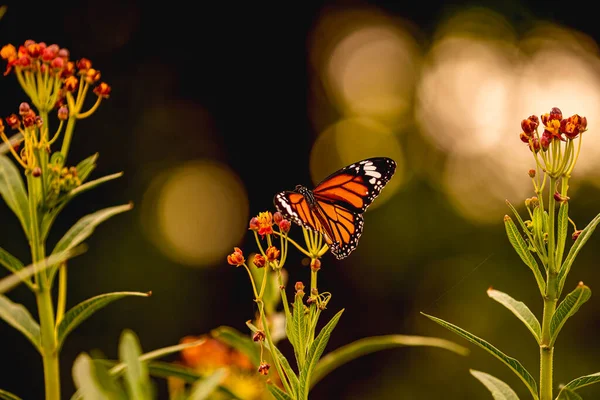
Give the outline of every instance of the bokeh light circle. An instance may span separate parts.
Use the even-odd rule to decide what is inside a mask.
[[[404,184],[404,161],[403,150],[396,134],[386,126],[374,120],[363,117],[357,117],[341,120],[327,127],[319,136],[311,149],[310,160],[310,171],[312,180],[315,185],[327,176],[343,167],[366,158],[383,156],[392,158],[397,164],[396,173],[376,201],[370,206],[370,210],[383,204]]]
[[[247,228],[249,209],[246,191],[236,174],[225,165],[212,161],[191,161],[168,170],[156,178],[146,193],[143,202],[144,227],[153,243],[169,258],[181,264],[191,266],[208,266],[225,262],[225,257],[242,238]]]

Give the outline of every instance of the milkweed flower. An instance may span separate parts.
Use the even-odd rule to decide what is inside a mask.
[[[227,256],[227,262],[231,265],[236,266],[240,266],[244,264],[245,263],[245,259],[243,253],[241,249],[237,247],[235,247],[233,253]]]
[[[268,211],[264,212],[260,212],[256,219],[255,223],[257,224],[258,228],[258,234],[262,236],[266,235],[273,234],[273,215]]]
[[[269,246],[266,251],[267,260],[271,262],[275,261],[275,260],[279,259],[280,255],[280,250],[279,250],[274,246]]]

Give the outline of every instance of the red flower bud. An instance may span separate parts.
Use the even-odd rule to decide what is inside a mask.
[[[562,120],[562,113],[560,109],[556,107],[553,107],[550,113],[549,118],[551,120]]]
[[[296,282],[295,287],[294,286],[296,292],[301,291],[303,291],[305,287],[303,283],[301,281],[297,281],[299,282]]]
[[[539,124],[539,120],[537,116],[533,115],[532,115],[526,119],[522,120],[521,125],[522,128],[524,132],[528,134],[532,134],[538,126]]]
[[[111,92],[111,87],[107,84],[103,82],[98,85],[98,86],[94,88],[93,92],[99,97],[108,98]]]
[[[521,141],[525,143],[529,143],[529,141],[532,137],[533,136],[525,132],[521,132],[519,136]]]
[[[288,220],[285,219],[281,221],[279,225],[281,232],[285,233],[289,232],[289,231],[291,227],[291,222]]]
[[[35,167],[32,172],[32,176],[35,177],[40,177],[42,175],[42,171],[40,167]]]
[[[240,249],[241,248],[235,247],[233,253],[227,256],[227,262],[231,265],[238,266],[243,265],[245,261],[242,250]]]
[[[65,65],[65,61],[63,58],[57,57],[51,61],[50,66],[52,69],[56,71],[61,70],[63,69]]]
[[[540,142],[537,138],[533,138],[531,143],[529,146],[530,150],[537,153],[540,149]]]
[[[68,119],[69,113],[68,108],[65,106],[61,106],[58,110],[58,118],[63,121],[67,119]]]
[[[21,121],[20,120],[16,114],[11,114],[10,116],[6,117],[5,122],[6,120],[7,125],[13,129],[18,129],[20,125]]]
[[[572,235],[572,240],[577,240],[580,235],[582,232],[582,230],[575,230]]]
[[[263,268],[265,265],[266,261],[264,257],[262,255],[258,254],[253,257],[253,264],[258,268]]]
[[[77,61],[77,69],[82,73],[84,73],[92,67],[92,64],[90,60],[86,58],[83,58]]]
[[[321,263],[319,259],[312,259],[310,265],[311,270],[316,271],[320,270],[321,266]]]
[[[544,132],[541,139],[540,138],[540,143],[542,150],[546,151],[549,147],[552,139],[552,135],[550,132],[546,131],[544,131]]]
[[[22,116],[28,115],[30,113],[31,109],[29,104],[25,102],[22,102],[19,107],[19,114]]]
[[[279,250],[274,246],[269,246],[266,251],[267,260],[271,262],[276,260],[279,259],[280,255],[280,250]]]
[[[278,211],[273,214],[273,220],[279,227],[279,225],[283,219],[284,219],[282,214]]]
[[[257,217],[254,217],[250,220],[249,225],[249,230],[258,231],[260,227],[259,222]]]
[[[532,178],[534,178],[536,175],[536,171],[535,169],[531,169],[528,171],[528,175]]]

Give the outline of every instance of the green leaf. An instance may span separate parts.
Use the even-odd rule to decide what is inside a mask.
[[[285,392],[278,387],[273,384],[269,384],[268,383],[267,388],[276,400],[293,400],[293,398],[291,397]]]
[[[566,279],[572,265],[577,255],[583,246],[589,239],[600,222],[600,214],[598,214],[583,230],[572,246],[565,260],[560,269],[558,278],[559,282],[558,293],[560,294],[563,290]]]
[[[81,254],[86,250],[84,244],[71,249],[52,255],[36,263],[30,265],[0,280],[0,294],[6,293],[21,283],[28,280],[31,276],[52,266],[63,262],[69,259]]]
[[[308,322],[305,313],[303,298],[304,294],[296,294],[293,310],[292,328],[294,332],[293,334],[296,340],[294,348],[298,365],[298,370],[302,370],[305,361],[306,353],[306,344],[308,337]]]
[[[226,326],[221,326],[211,331],[211,336],[240,351],[249,357],[252,364],[257,367],[260,363],[260,352],[258,344],[249,337],[236,330],[233,328]]]
[[[24,266],[22,262],[2,248],[0,248],[0,264],[2,265],[10,271],[16,273],[24,268]],[[31,288],[35,287],[34,286],[29,278],[22,281],[26,284]]]
[[[107,365],[101,363],[99,359],[93,359],[93,361],[95,372],[95,377],[97,381],[104,391],[110,393],[110,398],[117,400],[128,400],[125,390],[120,381],[114,377],[110,375]]]
[[[495,377],[484,372],[478,371],[471,369],[470,373],[482,383],[491,393],[494,399],[495,400],[520,400],[516,394],[507,384]]]
[[[57,331],[58,349],[60,350],[64,341],[68,334],[80,324],[100,309],[115,301],[128,296],[134,296],[147,297],[151,295],[151,293],[134,292],[114,292],[93,297],[82,302],[70,309],[64,316],[58,326]]]
[[[537,262],[530,252],[526,243],[520,234],[516,226],[512,220],[508,215],[505,215],[504,219],[507,235],[510,242],[513,247],[524,263],[532,270],[541,293],[544,294],[546,285],[543,276],[542,276]]]
[[[491,288],[487,292],[488,296],[503,305],[513,313],[517,318],[521,320],[530,331],[539,345],[541,339],[541,327],[539,321],[526,305],[522,302],[517,301],[507,294]]]
[[[578,394],[574,391],[567,389],[563,388],[559,393],[559,394],[556,400],[583,400],[583,398]]]
[[[103,177],[83,184],[64,195],[55,206],[46,212],[42,218],[41,227],[41,234],[42,238],[46,238],[51,228],[53,223],[58,215],[70,201],[79,195],[87,191],[92,189],[101,184],[121,177],[124,173],[120,172]]]
[[[424,313],[420,313],[449,330],[461,336],[470,342],[477,345],[497,358],[510,368],[526,385],[535,400],[539,399],[537,392],[537,383],[530,373],[525,369],[519,361],[506,355],[486,341],[472,334],[457,326],[440,319]]]
[[[96,153],[86,158],[77,164],[76,169],[77,169],[77,173],[81,181],[81,182],[85,182],[91,173],[96,167],[96,162],[100,154]]]
[[[583,303],[587,302],[591,296],[591,289],[582,283],[581,281],[573,292],[567,295],[557,308],[551,320],[550,331],[551,337],[549,347],[553,346],[561,330],[568,318],[569,318],[575,314]]]
[[[557,230],[556,261],[556,265],[561,265],[562,261],[567,237],[568,233],[568,227],[569,223],[568,216],[569,202],[563,202],[560,206],[558,214],[557,225],[558,225]]]
[[[72,371],[74,382],[80,396],[86,400],[106,400],[111,399],[96,377],[96,370],[93,360],[85,353],[81,353],[74,362]]]
[[[41,352],[41,345],[40,326],[33,318],[27,309],[23,305],[13,302],[4,295],[0,295],[0,318],[19,331],[32,343],[37,350]]]
[[[311,378],[310,387],[314,387],[319,381],[331,372],[344,364],[357,358],[371,353],[396,347],[417,346],[424,346],[442,348],[456,353],[465,356],[470,352],[464,347],[444,339],[418,336],[394,335],[386,335],[384,336],[377,336],[360,339],[330,352],[321,359],[317,364],[314,370]]]
[[[65,234],[55,246],[52,254],[71,248],[81,243],[91,236],[97,226],[111,217],[124,212],[128,211],[132,209],[132,204],[125,204],[127,205],[116,206],[104,209],[88,215],[77,221]],[[53,277],[57,270],[56,266],[55,268],[52,268],[50,276]]]
[[[119,355],[120,361],[124,363],[127,367],[125,371],[125,377],[127,390],[129,398],[143,400],[152,398],[151,383],[150,384],[148,369],[145,361],[140,360],[141,352],[141,348],[137,337],[131,330],[125,330],[121,337],[119,345]]]
[[[573,380],[566,385],[562,387],[560,394],[559,392],[559,397],[562,392],[566,390],[570,391],[574,391],[583,387],[600,382],[600,372],[580,377]]]
[[[226,368],[222,368],[217,370],[210,375],[204,379],[194,384],[191,390],[191,393],[188,400],[205,400],[209,399],[209,396],[215,392],[226,376],[227,372]]]
[[[341,309],[338,313],[336,313],[328,323],[323,327],[318,335],[312,343],[308,351],[306,362],[303,368],[300,372],[298,398],[305,399],[310,389],[310,383],[312,378],[312,374],[329,340],[331,334],[345,309]]]
[[[21,398],[7,391],[0,389],[0,399],[5,400],[21,400]]]
[[[27,195],[21,174],[15,164],[5,155],[0,155],[0,194],[8,206],[18,218],[27,237],[29,237],[30,220],[29,205]]]

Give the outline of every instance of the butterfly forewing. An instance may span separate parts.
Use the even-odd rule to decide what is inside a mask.
[[[285,191],[275,195],[274,203],[278,211],[282,213],[287,218],[299,225],[317,232],[323,233],[323,227],[319,219],[311,208],[303,195],[297,192]]]

